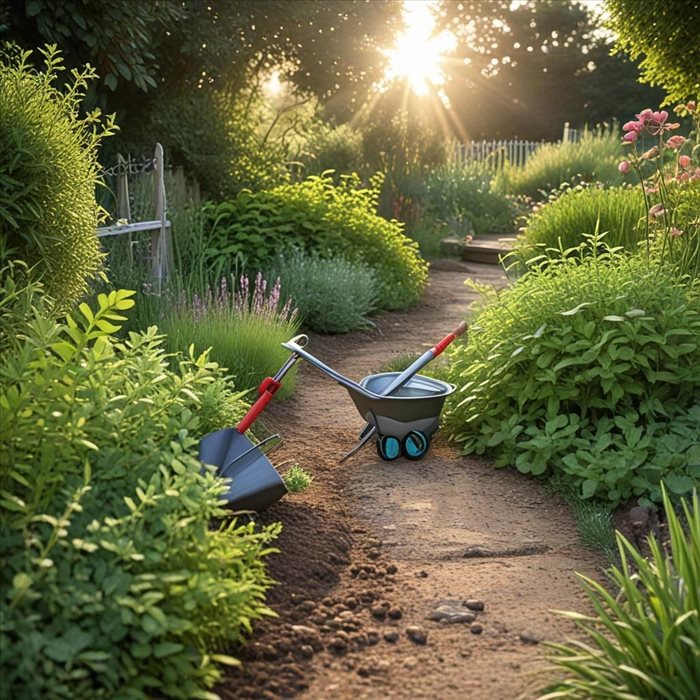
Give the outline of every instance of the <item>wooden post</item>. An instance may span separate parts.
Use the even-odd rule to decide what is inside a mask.
[[[122,220],[131,221],[128,179],[130,156],[129,161],[125,160],[121,154],[117,154],[118,173],[117,178],[117,219]],[[131,234],[128,234],[127,241],[127,257],[130,267],[133,267],[133,250]]]
[[[162,145],[157,142],[155,151],[154,164],[155,194],[154,192],[155,218],[162,223],[160,228],[152,233],[151,242],[152,272],[158,283],[158,289],[160,293],[163,280],[167,278],[169,272],[172,267],[172,247],[170,243],[170,232],[167,224],[166,209],[166,199],[164,173],[164,154]]]

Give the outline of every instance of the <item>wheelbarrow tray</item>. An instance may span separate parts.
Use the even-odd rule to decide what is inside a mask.
[[[379,434],[392,435],[401,440],[410,431],[420,431],[429,437],[438,429],[440,415],[446,398],[455,391],[455,386],[439,380],[421,375],[415,375],[405,384],[390,395],[382,395],[383,391],[399,376],[400,372],[388,372],[366,376],[357,386],[351,383],[343,384],[361,416],[371,425],[376,426]]]

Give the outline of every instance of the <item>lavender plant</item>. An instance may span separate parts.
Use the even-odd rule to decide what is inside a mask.
[[[259,272],[252,281],[245,275],[236,280],[233,276],[223,277],[215,290],[210,287],[202,294],[182,294],[166,315],[161,325],[168,337],[167,344],[171,350],[184,350],[193,345],[198,352],[211,348],[211,358],[230,371],[238,389],[250,389],[256,387],[264,376],[272,375],[284,363],[287,353],[280,344],[296,334],[300,325],[296,309],[292,308],[292,300],[281,297],[281,283],[278,278],[272,286]],[[280,395],[288,394],[293,388],[295,376],[292,371],[285,379]]]

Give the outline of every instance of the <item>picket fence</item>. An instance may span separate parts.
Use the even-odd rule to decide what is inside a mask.
[[[522,140],[512,139],[510,140],[472,141],[465,143],[457,143],[455,147],[454,156],[458,164],[465,165],[472,163],[481,163],[493,170],[501,170],[508,164],[521,167],[533,153],[546,142],[542,141]],[[580,138],[580,130],[571,128],[568,122],[563,127],[561,142],[577,142]]]

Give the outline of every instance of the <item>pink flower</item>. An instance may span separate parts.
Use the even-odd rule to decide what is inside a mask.
[[[630,143],[632,143],[636,141],[638,137],[638,135],[636,131],[631,131],[627,133],[623,136],[623,141]]]
[[[700,180],[700,167],[698,167],[690,177],[690,181],[695,181]]]
[[[643,123],[643,124],[647,122],[650,117],[652,116],[653,112],[651,109],[647,108],[638,114],[635,115],[639,121]]]
[[[648,186],[644,188],[646,193],[649,194],[654,194],[658,193],[659,189],[658,186]]]
[[[669,232],[671,236],[675,238],[680,237],[683,233],[683,231],[675,227],[671,227],[670,231]]]
[[[691,158],[687,155],[680,155],[678,159],[678,163],[681,168],[688,168],[691,162]]]
[[[623,125],[623,131],[628,132],[634,131],[635,132],[640,132],[643,128],[643,123],[634,121],[629,121]]]
[[[684,143],[686,139],[680,135],[676,135],[671,137],[667,140],[666,145],[667,147],[675,150],[679,149]]]
[[[659,203],[653,206],[649,210],[649,216],[658,217],[663,216],[665,212],[663,205]]]
[[[663,110],[659,112],[653,112],[646,122],[646,128],[652,135],[656,135],[660,133],[664,130],[664,125],[668,117],[668,112]]]
[[[690,179],[690,174],[686,171],[681,171],[675,178],[677,182],[686,182]]]
[[[623,161],[619,163],[618,168],[619,172],[622,173],[628,173],[631,168],[631,164],[628,160],[623,160]]]
[[[644,159],[649,160],[654,158],[658,156],[659,150],[658,152],[658,147],[655,146],[645,152],[641,157]]]

